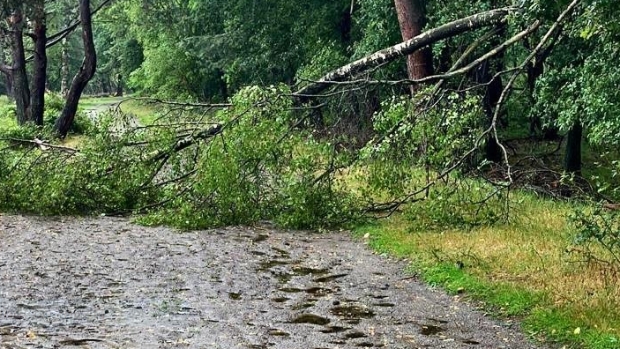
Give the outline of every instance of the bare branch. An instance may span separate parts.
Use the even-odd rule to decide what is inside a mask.
[[[560,29],[561,24],[566,18],[577,6],[581,0],[573,0],[559,16],[532,52],[523,61],[518,67],[518,70],[514,72],[509,81],[504,88],[496,105],[491,125],[487,131],[493,133],[495,139],[499,139],[497,132],[497,121],[499,118],[500,112],[504,104],[512,92],[514,84],[518,77],[527,67],[543,50],[548,41],[554,40],[556,31]],[[504,161],[507,167],[507,179],[511,182],[513,181],[511,171],[511,167],[508,158],[507,152],[504,146],[499,141],[498,144],[502,150]]]
[[[78,153],[80,151],[74,148],[63,146],[55,145],[44,141],[37,138],[30,140],[14,138],[0,138],[0,140],[8,141],[21,144],[25,144],[35,146],[39,148],[40,150],[45,151],[52,149],[58,150],[72,154]]]
[[[52,47],[65,38],[77,29],[81,24],[81,20],[77,20],[77,21],[73,23],[66,28],[48,37],[48,41],[46,44],[46,48]],[[101,10],[105,6],[113,0],[105,0],[95,9],[91,12],[91,16],[93,16]],[[26,62],[31,62],[34,58],[34,54],[26,58]]]

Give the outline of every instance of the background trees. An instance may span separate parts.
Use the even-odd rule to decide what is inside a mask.
[[[66,38],[79,27],[82,33],[85,56],[85,62],[75,80],[74,87],[69,93],[65,106],[66,113],[58,118],[65,121],[56,123],[56,131],[62,137],[66,136],[68,129],[74,117],[78,102],[82,92],[96,68],[96,55],[92,33],[90,1],[82,1],[72,5],[68,1],[48,2],[41,0],[30,1],[4,1],[2,8],[6,25],[1,28],[3,42],[10,42],[10,61],[3,57],[4,64],[0,68],[7,78],[7,91],[16,102],[16,117],[19,124],[31,123],[42,126],[45,104],[45,93],[49,76],[48,71],[48,48],[62,42],[66,49]],[[60,20],[52,21],[56,26],[57,33],[48,37],[48,15],[62,13]],[[60,63],[63,67],[61,73],[65,82],[68,74],[68,53],[64,53]],[[75,9],[79,16],[72,18],[72,23],[64,22],[69,17],[66,12]],[[103,1],[102,6],[110,1]],[[31,67],[26,66],[31,62]],[[3,49],[2,55],[6,55]]]

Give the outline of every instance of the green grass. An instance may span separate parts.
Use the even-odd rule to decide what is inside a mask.
[[[130,96],[124,97],[89,97],[83,98],[80,102],[80,107],[87,110],[91,110],[109,106],[114,106],[120,104],[120,108],[123,113],[134,115],[139,121],[141,125],[149,125],[154,123],[158,116],[157,110],[155,106],[139,100],[134,99]]]
[[[124,113],[131,114],[135,115],[138,119],[141,125],[150,125],[154,123],[158,117],[157,111],[154,105],[145,103],[137,100],[129,100],[121,104],[121,109]]]
[[[9,101],[7,96],[0,96],[0,130],[9,130],[13,129],[17,127],[17,125],[14,114],[14,110],[12,110],[14,107],[14,103],[10,102]]]
[[[125,97],[82,97],[79,103],[80,107],[87,109],[95,108],[102,105],[112,105],[117,104],[121,102],[127,98]]]

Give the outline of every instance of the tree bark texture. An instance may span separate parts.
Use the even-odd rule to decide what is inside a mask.
[[[82,39],[84,47],[85,57],[79,71],[75,76],[73,80],[69,91],[67,95],[66,102],[62,112],[55,125],[55,129],[59,136],[64,138],[67,134],[73,123],[78,107],[79,100],[82,93],[90,80],[95,74],[97,62],[96,50],[94,45],[90,7],[90,0],[80,0],[79,8],[82,30]]]
[[[43,125],[45,91],[47,72],[47,63],[48,63],[46,50],[47,38],[46,18],[43,0],[39,0],[35,6],[35,14],[33,22],[34,54],[31,92],[30,113],[30,120],[34,121],[36,125]]]
[[[577,120],[573,125],[569,131],[567,135],[567,140],[564,163],[564,167],[565,171],[569,173],[573,173],[579,175],[581,174],[582,166],[581,148],[582,136],[583,131],[581,123]]]
[[[407,41],[421,34],[423,29],[426,24],[426,5],[425,0],[395,0],[395,6],[401,33],[403,41]],[[414,80],[423,78],[432,75],[433,71],[432,60],[432,51],[430,46],[425,46],[407,56],[407,70],[409,79]],[[417,85],[410,85],[412,95],[416,92]]]
[[[13,65],[12,69],[13,83],[13,93],[16,103],[16,117],[18,124],[22,125],[29,121],[30,93],[26,69],[23,35],[23,14],[18,8],[10,17],[10,22],[13,33],[12,47]]]
[[[502,22],[511,12],[512,8],[508,7],[493,10],[480,13],[454,21],[428,31],[411,39],[388,48],[376,52],[368,56],[332,71],[313,83],[304,87],[296,92],[295,96],[303,100],[322,92],[334,83],[340,82],[344,81],[350,77],[394,60],[405,55],[409,55],[424,47],[432,44],[438,41],[458,35],[462,33]]]

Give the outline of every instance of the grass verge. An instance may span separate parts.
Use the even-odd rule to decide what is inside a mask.
[[[515,317],[522,321],[523,330],[538,341],[559,343],[566,348],[609,349],[620,348],[620,309],[615,305],[620,304],[620,288],[616,274],[601,264],[584,262],[581,255],[572,252],[572,233],[565,217],[576,207],[563,203],[553,202],[517,192],[514,202],[518,203],[512,209],[512,221],[503,224],[465,228],[446,227],[428,230],[403,214],[356,228],[356,235],[368,237],[370,246],[379,251],[411,260],[412,271],[419,274],[425,282],[442,287],[451,293],[461,293],[486,305],[490,311],[499,316]]]

